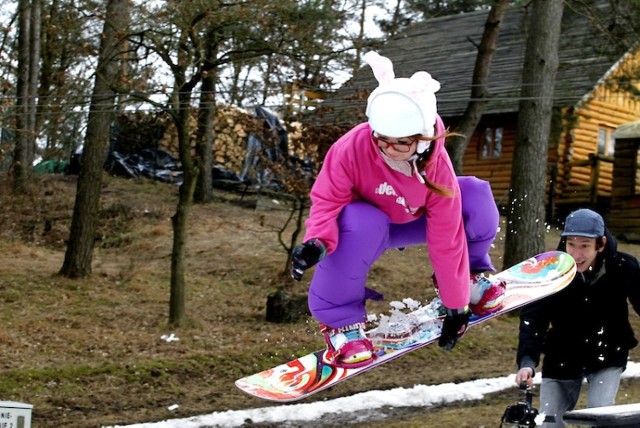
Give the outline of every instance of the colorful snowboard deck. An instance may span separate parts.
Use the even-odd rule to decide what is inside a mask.
[[[325,350],[319,350],[283,364],[237,380],[235,385],[243,391],[258,398],[279,402],[286,402],[300,400],[352,377],[386,363],[407,353],[428,345],[438,340],[442,324],[442,317],[434,316],[428,305],[408,314],[403,322],[385,326],[385,332],[380,331],[381,326],[368,331],[376,353],[376,358],[371,364],[357,368],[344,368],[333,365],[325,357]],[[483,316],[472,316],[469,323],[470,327],[514,310],[559,291],[569,284],[575,276],[576,270],[575,262],[569,254],[558,251],[550,251],[534,256],[494,276],[507,283],[503,306],[498,312]]]

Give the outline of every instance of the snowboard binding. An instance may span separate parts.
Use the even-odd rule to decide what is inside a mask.
[[[321,324],[321,331],[325,339],[327,346],[327,350],[325,351],[324,358],[327,362],[335,366],[343,368],[358,368],[371,364],[376,357],[373,351],[373,346],[370,340],[363,334],[363,330],[359,330],[362,337],[358,339],[345,341],[336,347],[332,341],[331,336],[342,333],[342,330],[348,329],[357,325],[345,327],[341,329],[333,329],[325,325]],[[343,337],[343,340],[348,338]]]

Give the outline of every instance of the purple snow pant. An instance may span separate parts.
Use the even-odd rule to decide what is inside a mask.
[[[388,216],[377,208],[363,201],[354,201],[345,207],[338,218],[339,230],[339,244],[335,251],[323,259],[317,266],[309,289],[308,304],[314,318],[325,325],[336,328],[360,322],[366,321],[365,301],[369,299],[382,300],[381,294],[366,287],[367,274],[371,266],[386,250],[426,243],[426,217],[423,216],[409,223],[401,224],[392,224]],[[470,267],[471,272],[494,270],[488,253],[496,235],[499,223],[499,214],[488,182],[472,177],[458,177],[462,198],[462,213],[468,244]]]

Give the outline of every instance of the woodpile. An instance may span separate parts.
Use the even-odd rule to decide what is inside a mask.
[[[247,111],[236,107],[218,105],[216,112],[216,117],[214,125],[213,162],[235,172],[241,171],[247,146],[247,140],[249,133],[273,139],[273,135],[266,133],[262,121]],[[167,121],[164,134],[158,145],[160,149],[168,152],[177,157],[178,153],[178,140],[175,126],[171,121]],[[194,155],[197,127],[197,110],[194,110],[189,124],[192,131],[191,136],[191,144]]]
[[[255,135],[263,146],[258,155],[264,155],[264,151],[275,147],[280,142],[279,135],[270,129],[262,118],[256,117],[253,112],[227,105],[218,105],[214,124],[213,163],[238,174],[243,171],[249,136]],[[162,150],[179,159],[178,137],[175,125],[167,114],[144,114],[134,113],[125,115],[120,119],[122,132],[119,138],[126,143],[127,153],[133,153],[146,148]],[[348,127],[326,125],[320,126],[304,125],[298,121],[286,125],[288,142],[287,155],[313,165],[317,168],[330,146],[347,131]],[[295,162],[280,162],[276,165],[264,158],[264,166],[278,173],[285,173],[279,169],[291,170],[301,166]],[[197,134],[197,109],[193,110],[189,124],[191,131],[191,148],[194,156]]]

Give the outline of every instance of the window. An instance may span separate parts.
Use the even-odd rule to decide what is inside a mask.
[[[613,137],[613,129],[605,126],[601,125],[598,131],[598,138],[597,153],[603,155],[609,156],[613,156],[615,149],[615,141]]]
[[[486,127],[481,137],[481,141],[479,153],[479,159],[498,159],[501,157],[503,137],[503,128],[501,127],[496,128]]]

